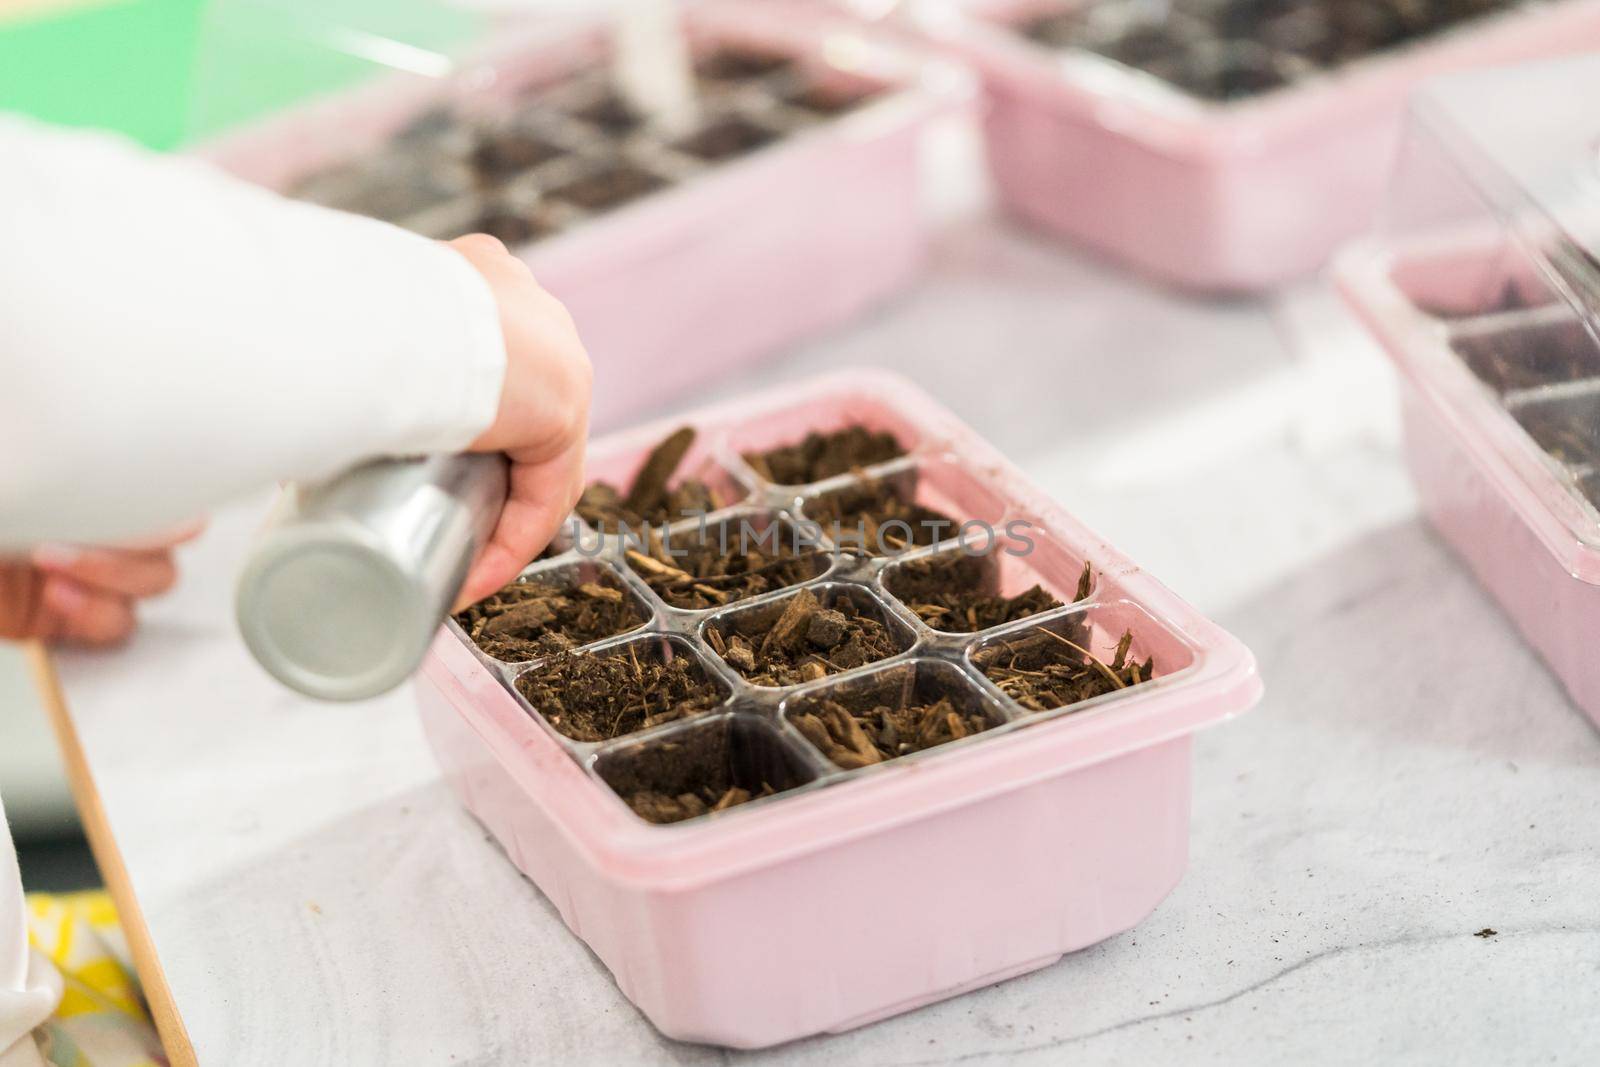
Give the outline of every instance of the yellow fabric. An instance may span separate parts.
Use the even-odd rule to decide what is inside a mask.
[[[63,976],[65,991],[55,1015],[38,1031],[42,1053],[53,1067],[167,1067],[167,1062],[143,1004],[137,979],[128,958],[114,906],[106,892],[88,892],[63,895],[34,894],[27,897],[31,947],[50,960]]]

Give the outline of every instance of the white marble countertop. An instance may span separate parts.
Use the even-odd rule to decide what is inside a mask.
[[[1597,1062],[1600,1049],[1600,738],[1423,522],[1398,458],[1389,381],[1373,355],[1314,288],[1270,306],[1182,302],[995,225],[975,225],[951,234],[926,281],[869,320],[730,383],[722,393],[859,361],[912,372],[1077,514],[1245,640],[1258,656],[1268,695],[1255,711],[1198,739],[1191,870],[1174,894],[1140,927],[1036,973],[849,1033],[749,1055],[675,1044],[659,1037],[439,781],[405,691],[362,706],[317,706],[280,690],[251,665],[228,620],[231,577],[260,502],[225,513],[187,557],[183,590],[151,609],[143,635],[120,655],[62,659],[68,703],[166,976],[204,1065],[635,1063],[765,1059],[788,1063],[1427,1063]]]

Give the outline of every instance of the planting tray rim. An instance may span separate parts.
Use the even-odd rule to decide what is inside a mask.
[[[855,369],[760,393],[609,436],[595,443],[596,452],[616,454],[648,447],[679,426],[732,424],[833,395],[871,395],[930,432],[918,450],[949,452],[1015,486],[1021,503],[1054,538],[1086,549],[1115,594],[1086,605],[1070,605],[984,633],[984,640],[1079,612],[1139,609],[1194,654],[1188,665],[1127,691],[1010,723],[1004,736],[981,736],[856,772],[842,780],[816,784],[803,795],[768,797],[737,810],[673,825],[653,825],[639,818],[592,770],[595,753],[575,757],[550,726],[519,702],[506,679],[453,625],[440,630],[423,670],[428,681],[451,692],[468,723],[530,798],[548,811],[564,837],[610,879],[665,890],[685,890],[927,818],[1180,737],[1250,708],[1263,691],[1253,657],[1240,642],[1172,593],[1055,504],[994,449],[909,382],[886,371]],[[785,698],[915,657],[911,651],[785,693]],[[714,717],[720,711],[657,730],[689,729]],[[638,630],[615,642],[640,639]]]

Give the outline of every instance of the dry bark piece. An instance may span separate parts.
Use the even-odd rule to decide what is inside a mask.
[[[486,654],[507,662],[523,662],[610,637],[638,627],[647,620],[643,612],[608,573],[572,588],[538,578],[516,581],[454,616],[461,628]]]
[[[895,655],[900,650],[887,627],[873,612],[859,608],[853,599],[841,596],[826,608],[810,589],[803,589],[785,601],[774,619],[772,611],[751,611],[708,629],[708,635],[717,634],[711,643],[733,668],[756,685],[774,687],[802,684]],[[729,632],[717,632],[726,626]]]
[[[879,703],[859,711],[832,699],[821,700],[816,706],[790,719],[806,739],[840,768],[850,770],[883,762],[908,754],[932,748],[988,730],[991,724],[983,714],[960,711],[946,695],[931,701],[911,702],[904,693],[897,707]]]
[[[685,479],[673,486],[672,478],[696,437],[693,427],[683,427],[671,434],[652,449],[626,493],[607,482],[593,482],[586,487],[575,509],[579,516],[602,533],[620,533],[624,526],[637,534],[643,527],[665,524],[689,515],[709,513],[725,503],[707,483],[698,479]]]
[[[1057,598],[1037,584],[1011,597],[982,591],[986,563],[982,557],[957,552],[908,562],[896,568],[889,584],[890,591],[929,626],[946,632],[973,633],[1033,616],[1063,606]],[[1092,568],[1086,563],[1078,581],[1074,602],[1084,600],[1092,590]]]
[[[516,688],[557,731],[577,741],[599,742],[702,713],[719,705],[725,697],[721,687],[706,679],[697,663],[682,654],[670,660],[639,654],[635,647],[603,656],[567,651],[516,678]]]
[[[1093,655],[1086,647],[1086,636],[1080,628],[1069,638],[1048,629],[1039,629],[1010,640],[996,642],[973,655],[973,662],[1004,692],[1025,709],[1042,712],[1077,703],[1147,682],[1153,677],[1153,658],[1140,662],[1129,658],[1133,638],[1130,630],[1122,635],[1110,664]]]
[[[860,425],[851,425],[829,433],[810,432],[799,442],[759,452],[746,453],[744,457],[754,470],[769,481],[782,485],[808,484],[904,456],[905,450],[891,433],[870,430]]]

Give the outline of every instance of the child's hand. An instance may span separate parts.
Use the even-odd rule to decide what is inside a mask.
[[[177,578],[172,548],[198,534],[199,524],[148,542],[121,548],[94,548],[59,545],[40,546],[29,558],[0,559],[0,639],[45,641],[92,646],[114,645],[126,639],[135,627],[135,601],[168,591]]]
[[[512,461],[509,496],[491,541],[469,571],[456,610],[481,599],[512,580],[552,539],[578,499],[583,483],[583,452],[587,433],[592,373],[588,357],[565,307],[537,284],[528,268],[495,238],[479,234],[449,242],[486,279],[497,301],[507,357],[506,378],[495,423],[470,446],[475,451],[505,451]]]

